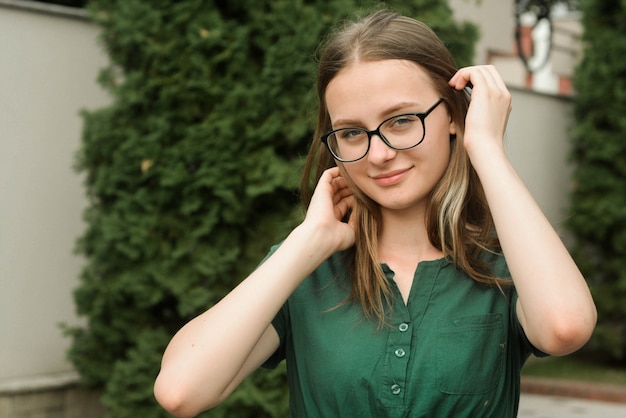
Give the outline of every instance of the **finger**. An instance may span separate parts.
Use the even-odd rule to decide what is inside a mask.
[[[353,190],[349,186],[345,180],[346,179],[336,179],[336,184],[334,196],[333,201],[336,205],[341,199],[353,195]]]
[[[485,76],[489,78],[494,86],[497,86],[498,90],[505,91],[509,91],[505,83],[495,66],[491,65],[487,65],[489,66],[484,66],[484,70]]]
[[[328,176],[327,177],[329,181],[330,181],[338,177],[341,177],[341,173],[339,167],[335,166],[336,167],[332,167],[325,170],[322,175]]]
[[[449,85],[457,90],[461,90],[466,87],[472,86],[473,88],[472,74],[478,70],[480,66],[470,66],[461,68],[457,71],[449,81]]]
[[[339,220],[343,219],[348,212],[354,205],[354,195],[350,195],[344,197],[335,204],[335,214],[337,219]]]
[[[469,78],[466,78],[461,71],[462,70],[458,70],[455,74],[449,81],[449,85],[457,90],[461,90],[468,86],[469,82]]]
[[[472,83],[473,88],[473,92],[479,92],[486,87],[488,90],[493,82],[491,77],[485,69],[481,67],[469,67],[471,68],[466,68],[459,71],[459,76],[456,85],[464,89],[465,85]]]
[[[493,65],[487,65],[485,66],[481,66],[474,69],[469,76],[473,83],[479,87],[483,87],[485,91],[491,95],[499,95],[508,96],[508,90],[504,81],[496,69]]]
[[[332,167],[334,168],[327,169],[323,171],[317,183],[317,187],[325,184],[332,186],[333,182],[333,181],[336,177],[340,176],[339,169],[336,167]]]
[[[471,86],[473,89],[478,88],[479,90],[485,88],[488,90],[501,90],[506,89],[506,87],[495,67],[491,65],[487,65],[483,66],[472,66],[459,69],[455,75],[449,81],[450,86],[458,90],[461,90],[466,87]]]
[[[325,170],[321,175],[318,181],[314,193],[314,195],[325,193],[324,194],[328,193],[329,196],[334,194],[337,188],[336,182],[336,178],[341,176],[337,167]]]

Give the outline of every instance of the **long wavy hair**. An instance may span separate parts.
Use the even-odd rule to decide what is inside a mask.
[[[313,189],[324,170],[337,164],[320,140],[320,136],[332,128],[325,100],[325,92],[330,81],[351,62],[396,59],[412,61],[425,70],[446,107],[457,128],[457,138],[451,137],[451,154],[448,166],[443,176],[431,192],[426,222],[429,240],[447,258],[477,282],[485,285],[498,286],[505,281],[496,278],[481,256],[482,252],[497,249],[499,245],[494,226],[482,186],[465,150],[462,139],[469,102],[467,93],[451,88],[447,83],[457,71],[455,61],[443,43],[430,28],[420,22],[384,8],[356,22],[347,22],[329,35],[321,50],[317,79],[317,91],[319,102],[317,126],[307,159],[301,184],[303,202],[308,207]],[[359,190],[354,189],[356,202],[351,214],[355,225],[356,241],[350,253],[351,300],[360,302],[365,316],[385,322],[385,313],[394,295],[382,269],[378,254],[378,242],[381,224],[381,213],[379,205]]]

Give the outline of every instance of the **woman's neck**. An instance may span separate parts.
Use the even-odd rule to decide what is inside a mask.
[[[378,244],[378,256],[380,261],[387,264],[394,273],[394,280],[400,292],[405,303],[407,303],[417,267],[420,262],[442,258],[444,254],[433,246],[429,240],[425,220],[424,212],[415,212],[410,214],[393,211],[382,211],[382,226]]]
[[[425,219],[425,211],[404,212],[383,210],[381,213],[382,221],[382,226],[379,241],[379,256],[383,263],[387,259],[407,258],[413,260],[429,260],[441,258],[443,254],[433,246],[429,239]]]

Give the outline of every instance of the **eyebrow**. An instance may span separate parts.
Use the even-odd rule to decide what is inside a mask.
[[[389,117],[392,117],[403,109],[411,107],[419,107],[424,105],[417,102],[401,102],[395,104],[379,113],[378,117],[381,121]],[[339,119],[336,121],[332,121],[332,127],[339,126],[359,126],[364,125],[360,120],[356,119],[349,119],[345,118],[343,119]],[[420,113],[418,112],[402,112],[405,113]]]

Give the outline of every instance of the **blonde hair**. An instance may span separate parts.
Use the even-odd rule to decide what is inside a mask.
[[[301,185],[303,201],[307,206],[310,200],[313,181],[317,182],[323,171],[337,164],[318,138],[332,128],[325,101],[326,85],[347,65],[355,60],[368,61],[397,59],[413,61],[426,71],[439,95],[444,101],[450,116],[456,125],[458,138],[451,137],[451,154],[449,164],[443,176],[431,193],[426,223],[430,242],[460,269],[480,284],[500,286],[500,280],[494,277],[488,265],[481,261],[481,253],[499,248],[492,219],[481,184],[465,150],[462,139],[469,99],[466,93],[449,87],[448,80],[458,71],[454,60],[444,44],[429,27],[420,22],[385,9],[376,12],[357,22],[349,22],[334,32],[327,40],[320,56],[317,80],[319,107],[317,126],[307,159]],[[377,250],[381,221],[380,206],[359,190],[355,189],[356,204],[351,215],[355,223],[356,241],[350,256],[351,300],[360,302],[366,317],[379,319],[381,324],[385,322],[385,311],[394,295],[382,270]]]

